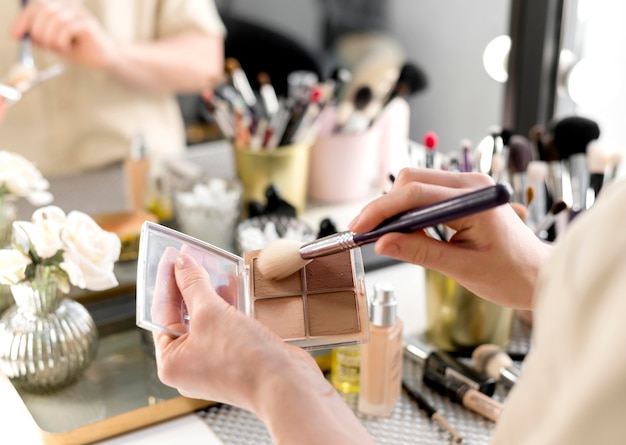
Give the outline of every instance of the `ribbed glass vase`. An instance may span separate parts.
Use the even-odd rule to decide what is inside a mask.
[[[15,202],[5,197],[0,196],[0,249],[9,247],[11,243],[12,227],[12,223],[16,220],[17,210]],[[13,300],[9,286],[0,284],[0,315],[10,306],[13,304]]]
[[[68,386],[77,380],[91,363],[96,353],[99,339],[97,329],[91,316],[84,306],[61,293],[55,280],[50,278],[49,268],[37,265],[34,279],[30,282],[11,286],[11,291],[16,304],[4,312],[0,320],[0,369],[12,382],[18,388],[33,392],[48,392]]]

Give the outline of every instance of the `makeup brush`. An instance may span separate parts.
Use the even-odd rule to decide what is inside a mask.
[[[527,206],[530,206],[534,199],[535,194],[535,190],[533,186],[532,185],[528,185],[526,189],[526,201],[525,201]]]
[[[587,166],[586,152],[588,144],[593,141],[598,139],[600,135],[600,130],[598,124],[593,120],[579,116],[570,116],[562,119],[556,122],[552,130],[554,145],[560,154],[562,159],[566,159],[570,181],[570,185],[572,193],[572,210],[576,212],[586,208],[586,203],[587,191],[589,184],[589,172]]]
[[[346,87],[352,79],[352,72],[348,69],[344,67],[337,67],[330,73],[329,79],[334,83],[332,99],[333,99],[333,102],[341,102],[344,98],[344,94]]]
[[[472,359],[476,370],[487,375],[503,385],[507,389],[511,389],[517,382],[521,375],[521,370],[515,366],[511,357],[498,346],[493,344],[483,344],[474,349],[472,353]]]
[[[593,193],[593,201],[597,197],[604,183],[604,178],[608,162],[607,156],[603,148],[595,141],[587,145],[587,158],[590,175],[589,180],[590,188]]]
[[[472,143],[470,139],[462,139],[460,142],[461,151],[462,155],[461,170],[463,172],[473,172],[473,163],[471,150],[472,148]]]
[[[502,184],[498,184],[423,207],[405,212],[388,219],[370,232],[360,233],[346,231],[304,244],[291,240],[279,239],[269,244],[260,253],[258,259],[258,269],[267,277],[271,279],[283,279],[301,269],[313,259],[319,257],[329,255],[375,242],[385,234],[395,232],[409,233],[454,220],[510,202],[511,194],[510,187]]]
[[[426,153],[425,168],[434,168],[434,164],[435,152],[438,143],[438,139],[437,134],[429,130],[424,136],[423,143],[426,149]]]
[[[407,98],[420,91],[424,90],[427,86],[427,79],[423,71],[415,65],[411,63],[405,63],[401,69],[397,80],[393,88],[384,102],[386,104],[396,97]]]
[[[259,84],[259,91],[266,115],[270,119],[279,109],[279,104],[276,92],[271,82],[269,74],[265,72],[260,72],[257,76],[257,80]]]
[[[252,111],[256,110],[257,102],[256,96],[253,91],[248,79],[239,62],[237,59],[230,57],[225,59],[225,68],[228,74],[230,75],[233,86],[242,98],[248,108]]]
[[[524,195],[527,185],[527,175],[526,171],[530,162],[533,160],[533,156],[531,144],[529,140],[523,136],[519,135],[512,135],[509,140],[509,154],[508,165],[511,182],[514,192],[513,200],[517,202],[524,202]]]
[[[536,226],[534,230],[535,235],[536,235],[543,239],[547,238],[547,232],[550,227],[554,224],[557,215],[568,208],[567,204],[562,200],[560,200],[555,202],[545,216]]]
[[[369,126],[370,120],[366,113],[366,109],[372,102],[374,98],[373,92],[371,88],[367,86],[364,86],[356,90],[353,101],[353,109],[348,119],[341,129],[342,132],[354,133],[366,130]]]
[[[616,178],[620,167],[623,161],[624,152],[620,149],[616,149],[608,152],[607,156],[609,167],[609,171],[608,178],[605,178],[605,181],[610,181]]]

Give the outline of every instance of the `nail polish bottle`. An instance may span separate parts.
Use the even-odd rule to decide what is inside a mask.
[[[384,417],[390,416],[401,394],[402,370],[402,332],[403,326],[402,322],[397,316],[397,302],[392,284],[382,282],[375,284],[374,293],[370,306],[370,342],[361,345],[361,358],[360,385],[358,409],[361,413],[375,416]]]

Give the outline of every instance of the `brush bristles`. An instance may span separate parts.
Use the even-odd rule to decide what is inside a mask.
[[[299,250],[302,245],[299,241],[284,239],[278,239],[269,243],[259,254],[257,261],[257,269],[267,278],[274,280],[281,280],[286,278],[300,270],[308,264],[311,260],[303,259],[300,254]]]
[[[511,358],[497,346],[492,344],[484,344],[479,346],[473,351],[472,356],[476,369],[497,380],[500,380],[500,368],[507,366],[511,366],[513,363]]]
[[[528,181],[531,183],[543,183],[547,177],[548,171],[548,167],[546,163],[542,161],[531,161],[527,167],[527,171]]]
[[[607,167],[608,161],[607,156],[605,152],[601,146],[595,141],[592,141],[587,147],[587,156],[588,168],[591,173],[597,173],[604,174]]]

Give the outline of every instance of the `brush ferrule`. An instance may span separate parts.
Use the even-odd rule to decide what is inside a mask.
[[[299,250],[300,254],[303,259],[311,259],[336,253],[353,248],[357,246],[353,239],[354,232],[345,231],[322,238],[308,243],[301,246]]]

